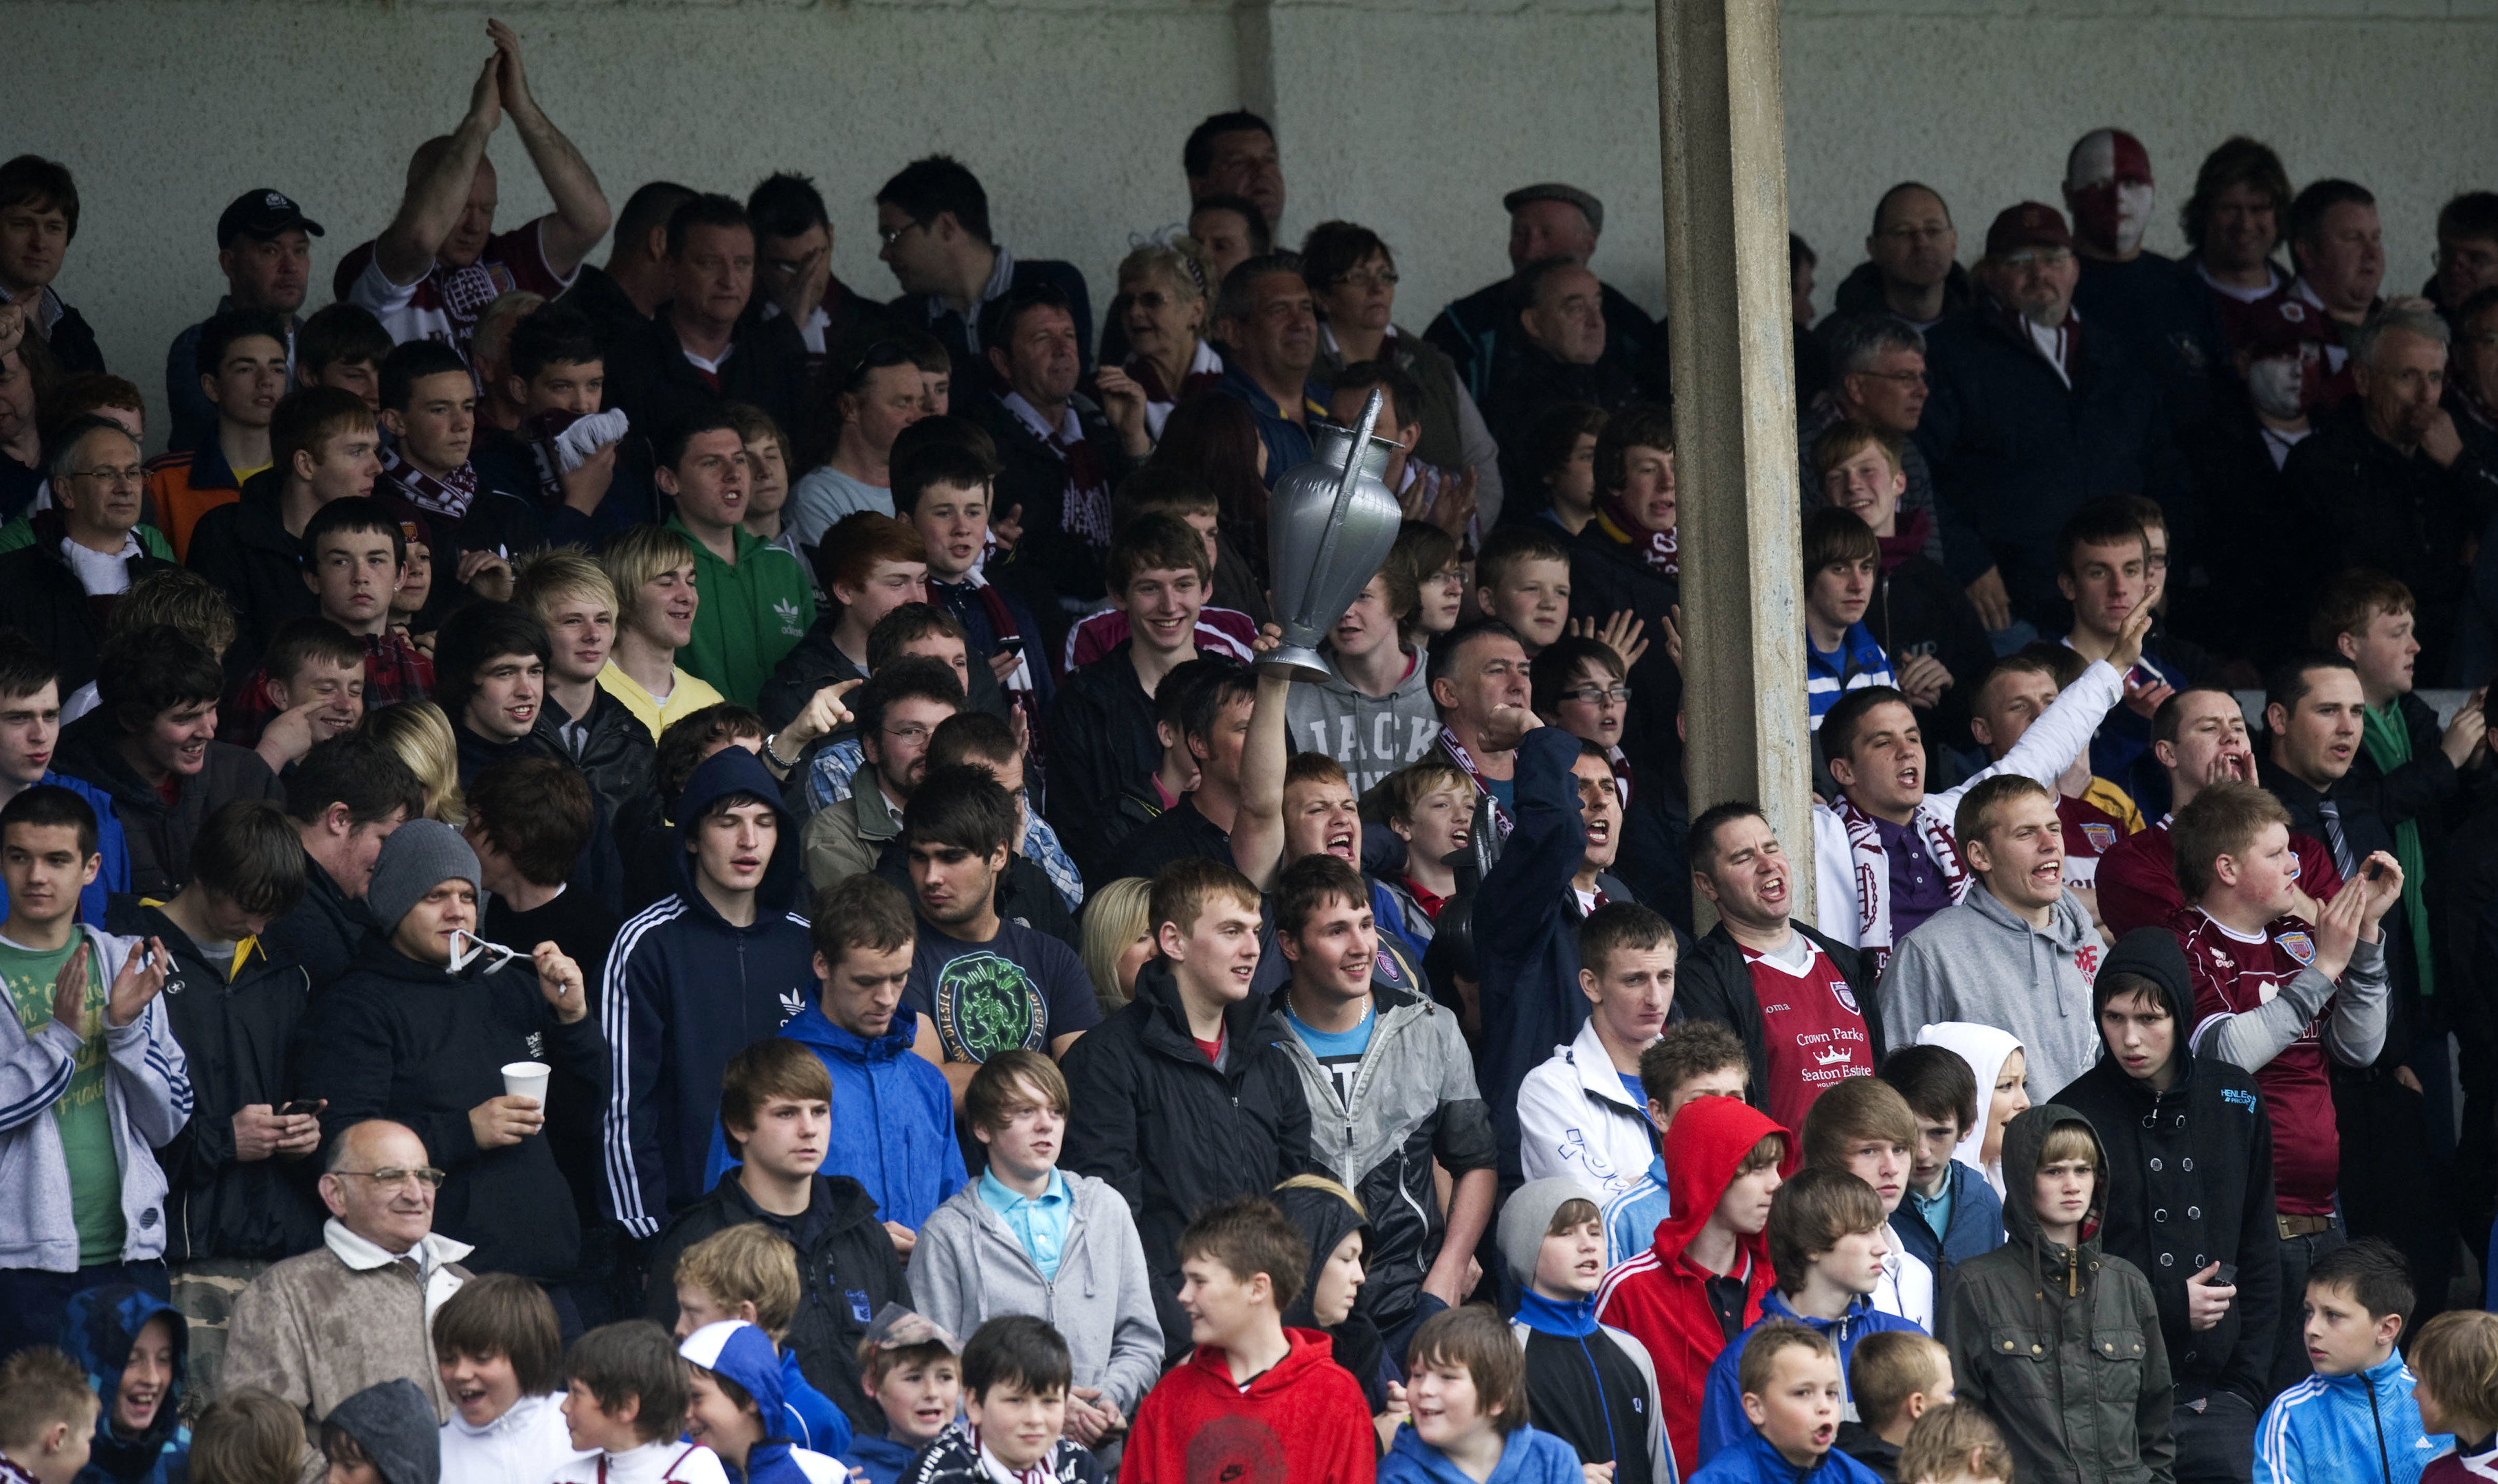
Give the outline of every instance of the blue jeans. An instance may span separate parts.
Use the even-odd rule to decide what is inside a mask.
[[[72,1274],[29,1269],[0,1269],[0,1359],[34,1345],[59,1345],[67,1303],[74,1294],[91,1288],[123,1283],[132,1284],[170,1304],[170,1274],[161,1259],[133,1263],[117,1262],[82,1267]]]

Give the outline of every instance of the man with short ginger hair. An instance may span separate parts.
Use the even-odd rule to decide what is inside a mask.
[[[333,274],[336,297],[372,311],[399,343],[431,338],[450,344],[464,356],[481,309],[501,292],[519,288],[555,298],[570,285],[583,259],[609,228],[610,209],[588,163],[540,109],[526,79],[517,36],[499,21],[488,21],[493,49],[473,84],[466,113],[452,134],[426,141],[410,158],[405,193],[393,220],[378,238],[344,254]],[[498,177],[486,152],[488,139],[508,115],[556,208],[551,213],[498,236],[493,235]]]

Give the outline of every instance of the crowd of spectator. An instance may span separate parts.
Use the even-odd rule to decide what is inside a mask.
[[[413,151],[396,212],[310,306],[316,222],[281,188],[249,189],[215,223],[227,296],[168,348],[162,430],[75,306],[76,176],[32,154],[0,163],[0,1476],[63,1484],[1006,1484],[1278,1480],[1538,1484],[1995,1479],[2089,1484],[2498,1477],[2498,1320],[2483,1308],[2498,1171],[2498,793],[2483,701],[2498,661],[2498,193],[2447,202],[2421,293],[2388,296],[2375,197],[2233,137],[2198,166],[2178,261],[2142,247],[2158,197],[2143,145],[2104,128],[2070,146],[2059,198],[2004,205],[1966,259],[1949,205],[1916,181],[1885,190],[1829,318],[1792,241],[1805,694],[1814,754],[1809,842],[1782,842],[1755,802],[1690,798],[1683,777],[1681,544],[1667,326],[1596,275],[1604,203],[1556,181],[1503,196],[1513,274],[1403,328],[1389,224],[1314,223],[1290,249],[1279,137],[1253,113],[1208,117],[1182,149],[1188,218],[1109,265],[1017,255],[963,162],[911,160],[873,198],[887,301],[831,274],[833,236],[868,222],[790,173],[735,195],[659,180],[611,194],[531,93],[516,34],[498,22],[461,117]],[[1327,638],[1324,679],[1272,667],[1270,492],[1370,398],[1403,529]],[[553,210],[502,222],[488,140],[510,124]]]

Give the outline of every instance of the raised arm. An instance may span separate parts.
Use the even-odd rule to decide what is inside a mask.
[[[499,20],[489,20],[489,32],[496,48],[502,110],[509,115],[556,208],[539,221],[540,247],[549,270],[567,279],[609,228],[612,211],[593,173],[573,144],[547,118],[528,88],[517,36]]]
[[[1283,800],[1285,772],[1291,751],[1288,719],[1291,681],[1283,675],[1263,670],[1259,673],[1255,702],[1240,763],[1241,803],[1230,837],[1234,865],[1263,891],[1272,888],[1281,864],[1284,846]],[[1257,651],[1263,656],[1280,643],[1281,629],[1270,623],[1260,634]]]
[[[441,148],[421,152],[397,214],[373,244],[374,265],[391,283],[403,289],[429,274],[439,249],[464,213],[487,141],[501,120],[502,113],[497,81],[501,51],[487,59],[473,87],[468,112]]]

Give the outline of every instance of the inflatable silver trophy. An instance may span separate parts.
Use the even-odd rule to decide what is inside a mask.
[[[1299,680],[1324,681],[1331,674],[1317,647],[1388,558],[1401,523],[1402,507],[1383,481],[1387,461],[1397,445],[1371,434],[1384,404],[1380,390],[1372,389],[1357,428],[1312,422],[1313,459],[1283,473],[1271,498],[1268,554],[1273,608],[1282,629],[1282,645],[1260,661],[1260,669]]]

